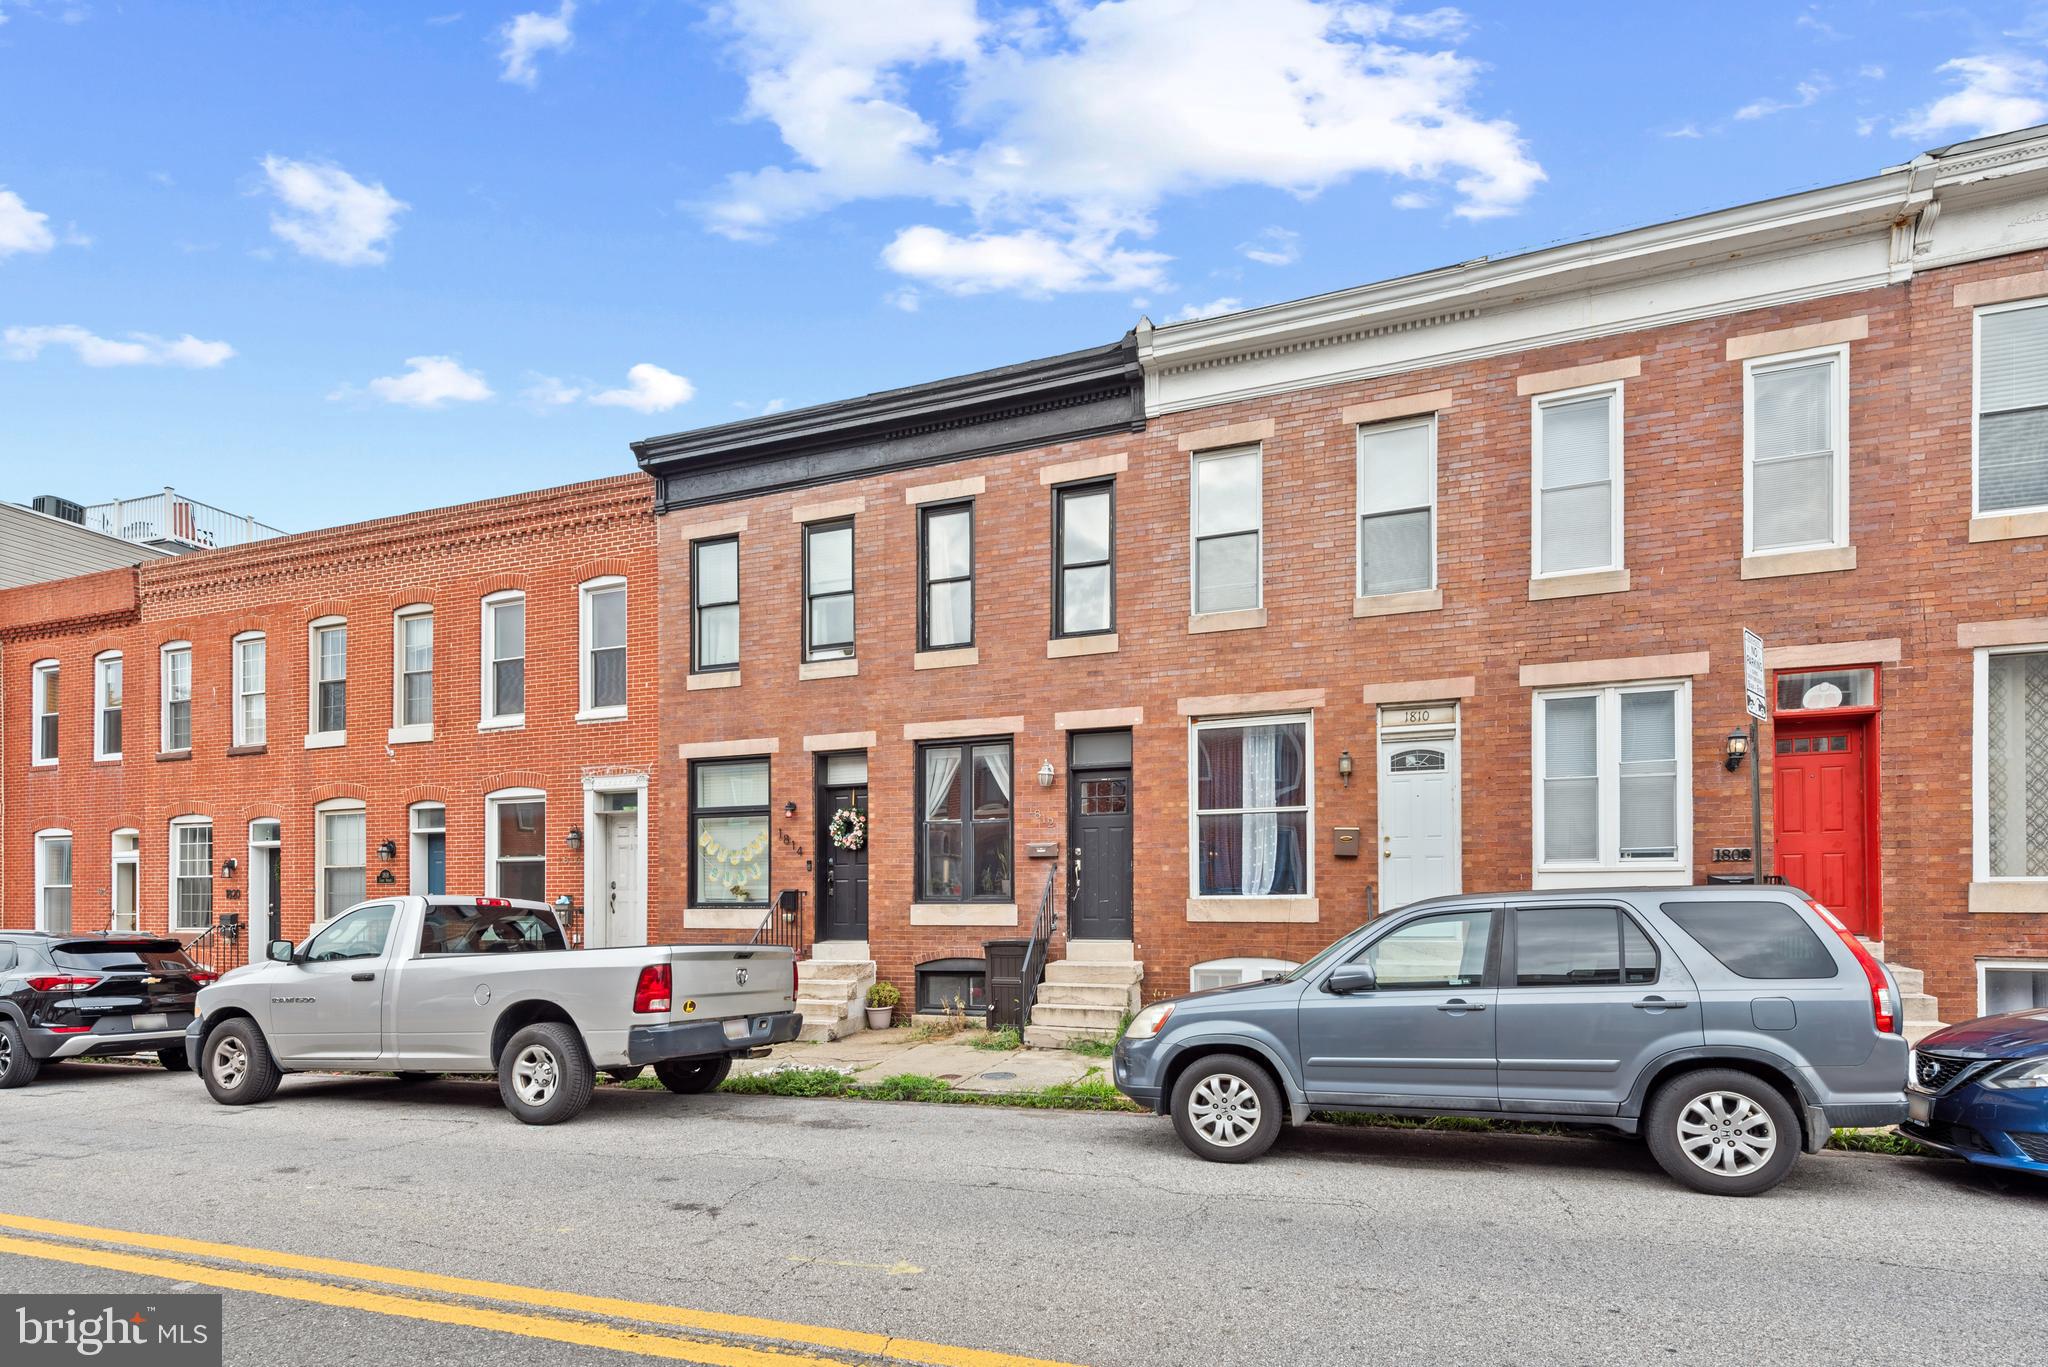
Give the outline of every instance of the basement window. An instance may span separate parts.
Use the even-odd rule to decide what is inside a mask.
[[[929,961],[916,967],[915,1010],[920,1013],[962,1013],[970,1015],[985,1015],[987,1010],[986,975],[986,960],[961,958]]]

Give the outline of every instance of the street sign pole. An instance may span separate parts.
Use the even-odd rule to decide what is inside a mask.
[[[1752,823],[1752,854],[1753,884],[1762,885],[1765,880],[1761,814],[1761,790],[1760,775],[1763,752],[1760,745],[1760,724],[1767,714],[1763,641],[1755,632],[1744,629],[1744,648],[1746,709],[1749,715],[1749,752],[1751,773]]]

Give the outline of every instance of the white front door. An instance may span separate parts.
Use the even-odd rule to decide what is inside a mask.
[[[602,890],[605,900],[603,911],[605,943],[616,947],[647,944],[647,934],[638,813],[634,812],[613,813],[606,817],[607,831],[606,879]]]
[[[1461,891],[1461,850],[1458,747],[1455,735],[1437,735],[1426,738],[1383,736],[1380,744],[1379,809],[1381,864],[1381,908],[1387,912],[1420,900]]]

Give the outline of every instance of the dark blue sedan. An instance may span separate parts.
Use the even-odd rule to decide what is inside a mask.
[[[2029,1010],[1985,1017],[1946,1028],[1921,1040],[1911,1057],[1908,1092],[1909,1118],[1899,1132],[1932,1149],[1983,1166],[2048,1175],[2048,1010]]]

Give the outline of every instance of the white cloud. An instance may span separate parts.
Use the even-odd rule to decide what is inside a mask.
[[[369,392],[387,402],[416,408],[435,409],[451,403],[477,402],[493,398],[494,394],[482,374],[467,369],[451,356],[415,356],[406,359],[407,372],[399,375],[374,378],[368,384]]]
[[[556,377],[530,372],[521,399],[533,407],[544,409],[566,406],[577,402],[586,392],[584,388],[570,384]]]
[[[1867,63],[1858,68],[1858,76],[1864,80],[1880,81],[1885,79],[1887,75],[1887,68],[1881,64]]]
[[[1702,139],[1704,135],[1695,122],[1688,122],[1676,128],[1665,131],[1662,136],[1667,138],[1689,140]]]
[[[1222,297],[1203,304],[1188,304],[1167,318],[1168,322],[1185,322],[1238,311],[1244,307],[1240,298],[1234,297]]]
[[[500,57],[503,63],[502,80],[532,88],[537,82],[536,58],[543,52],[567,50],[574,42],[572,27],[575,11],[575,0],[562,0],[560,7],[554,15],[532,12],[519,14],[500,29],[497,35],[501,41]]]
[[[1405,191],[1394,196],[1391,201],[1393,207],[1403,210],[1419,210],[1431,207],[1435,202],[1433,197],[1427,193],[1416,191]]]
[[[1983,54],[1949,60],[1936,69],[1957,88],[1895,124],[1892,132],[1899,137],[1931,138],[1959,132],[1966,136],[1983,135],[2033,125],[2048,119],[2048,65],[2037,59],[2011,54]]]
[[[1754,120],[1790,110],[1812,106],[1831,89],[1831,83],[1820,75],[1795,84],[1793,98],[1786,100],[1771,98],[1760,98],[1735,110],[1733,117],[1738,120]]]
[[[730,33],[747,80],[746,115],[774,124],[790,153],[786,163],[732,176],[706,212],[711,229],[736,238],[761,237],[782,223],[856,200],[906,198],[961,211],[962,226],[905,226],[882,254],[890,268],[960,294],[1000,288],[1034,294],[1158,283],[1167,257],[1129,244],[1154,232],[1154,217],[1170,200],[1232,185],[1265,186],[1305,197],[1363,174],[1384,174],[1456,193],[1458,215],[1478,219],[1513,212],[1545,177],[1511,122],[1480,115],[1471,104],[1481,65],[1451,49],[1465,23],[1455,9],[1401,16],[1385,6],[1318,0],[1134,0],[1042,6],[1024,22],[982,20],[974,0],[906,0],[887,6],[850,6],[831,0],[727,0],[715,15]]]
[[[1279,267],[1293,264],[1300,259],[1300,242],[1298,232],[1279,226],[1270,226],[1260,231],[1254,240],[1239,245],[1239,251],[1249,259],[1259,263]]]
[[[781,413],[787,409],[787,401],[782,398],[776,398],[768,401],[760,408],[761,415],[766,416]]]
[[[589,394],[588,402],[594,405],[625,408],[641,414],[650,414],[667,411],[693,399],[696,390],[690,380],[651,363],[643,363],[632,365],[627,372],[628,383],[623,387],[602,390]]]
[[[49,228],[47,215],[30,209],[17,193],[0,188],[0,258],[19,253],[43,253],[52,250],[56,240]]]
[[[410,206],[389,193],[381,183],[365,184],[336,165],[266,155],[262,162],[269,189],[284,207],[271,216],[272,232],[307,256],[341,265],[382,264],[387,258],[398,215]]]
[[[917,289],[907,286],[890,292],[884,296],[886,302],[898,310],[909,313],[915,313],[920,310],[922,298],[920,293]]]
[[[156,366],[203,369],[217,368],[236,354],[234,348],[226,342],[201,340],[190,334],[172,339],[134,331],[117,340],[101,337],[78,325],[11,326],[0,337],[0,341],[11,360],[35,360],[47,347],[69,347],[83,364],[93,367]]]

